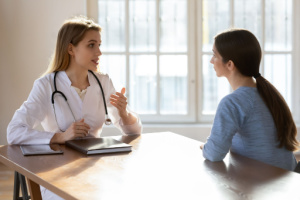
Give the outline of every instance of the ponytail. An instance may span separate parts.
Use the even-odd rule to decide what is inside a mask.
[[[296,138],[297,132],[296,126],[293,119],[291,112],[286,102],[282,96],[276,88],[267,80],[263,77],[259,75],[259,76],[255,77],[256,79],[257,90],[269,109],[273,117],[274,122],[277,130],[277,136],[279,143],[279,148],[284,147],[290,151],[294,151],[298,150],[298,142]]]

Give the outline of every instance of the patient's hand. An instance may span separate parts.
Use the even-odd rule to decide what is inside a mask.
[[[200,147],[201,151],[204,147],[204,144],[203,143]]]

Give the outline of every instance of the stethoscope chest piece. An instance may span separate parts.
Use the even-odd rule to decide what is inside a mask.
[[[110,125],[112,122],[108,115],[105,116],[106,120],[105,118],[105,123],[106,125]]]

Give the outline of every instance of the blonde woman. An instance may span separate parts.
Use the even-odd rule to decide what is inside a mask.
[[[124,134],[141,134],[142,128],[141,122],[137,114],[133,113],[127,105],[127,98],[124,96],[125,92],[125,87],[120,92],[116,92],[112,82],[108,75],[97,72],[99,61],[102,54],[100,48],[101,42],[101,27],[92,21],[84,17],[76,17],[65,21],[58,34],[56,48],[53,58],[45,74],[40,78],[34,82],[33,88],[27,100],[23,104],[15,113],[7,129],[7,138],[9,144],[44,144],[57,143],[62,144],[66,141],[76,138],[93,137],[99,137],[104,123],[108,124],[113,123]],[[49,191],[42,188],[43,199],[61,199]],[[36,130],[37,124],[41,124],[44,129],[43,131]]]

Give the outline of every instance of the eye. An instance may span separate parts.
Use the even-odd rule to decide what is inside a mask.
[[[88,46],[92,48],[94,47],[94,43],[90,44]]]
[[[212,52],[213,57],[216,57],[215,51],[213,49]]]

